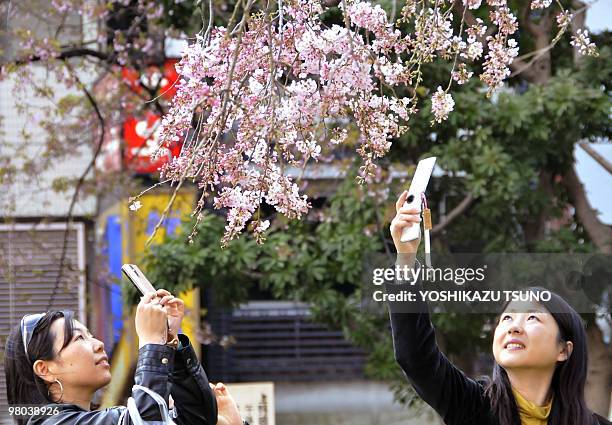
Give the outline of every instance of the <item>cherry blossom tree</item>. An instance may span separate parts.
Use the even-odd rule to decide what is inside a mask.
[[[203,192],[196,208],[193,237],[207,199],[213,197],[215,207],[228,209],[227,225],[222,245],[233,239],[251,222],[250,228],[260,243],[270,222],[261,219],[259,208],[264,201],[289,218],[300,218],[310,206],[294,180],[282,171],[288,166],[303,168],[311,161],[321,160],[347,141],[347,122],[359,131],[356,153],[363,159],[358,182],[367,183],[374,175],[377,160],[385,156],[393,140],[407,131],[409,118],[419,109],[422,100],[418,94],[423,78],[423,65],[439,58],[450,62],[452,67],[445,83],[431,91],[432,124],[446,120],[454,105],[452,88],[467,82],[475,73],[469,69],[482,60],[482,71],[478,77],[485,84],[489,97],[511,73],[510,67],[520,51],[514,36],[518,28],[518,20],[504,0],[487,0],[487,21],[471,14],[484,6],[481,1],[450,2],[407,1],[397,21],[390,20],[381,6],[365,1],[343,1],[338,5],[343,17],[342,23],[327,25],[320,19],[326,12],[325,6],[317,1],[266,2],[257,10],[253,1],[238,3],[235,10],[241,10],[242,18],[225,26],[207,25],[186,50],[177,68],[181,75],[177,94],[162,124],[160,147],[183,140],[183,153],[161,168],[161,177],[177,183],[177,191],[187,178],[196,183]],[[572,15],[556,2],[556,11],[546,10],[547,15],[556,14],[557,34],[543,49],[551,49],[570,26]],[[580,53],[596,55],[598,51],[582,28],[571,41]],[[551,7],[551,1],[533,1],[527,9],[537,10]],[[188,132],[196,115],[195,133]],[[410,93],[406,96],[396,95],[399,88]],[[537,59],[542,52],[535,52],[532,56]]]

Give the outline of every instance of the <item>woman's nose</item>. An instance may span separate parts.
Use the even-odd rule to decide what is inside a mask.
[[[521,327],[513,324],[513,325],[508,328],[508,334],[510,334],[514,333],[521,334],[523,330],[522,329]]]
[[[93,338],[94,342],[94,348],[96,352],[99,351],[104,351],[105,346],[103,341]]]

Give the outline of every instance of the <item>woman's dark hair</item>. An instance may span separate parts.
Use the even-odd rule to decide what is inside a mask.
[[[64,338],[62,349],[72,340],[74,332],[73,320],[74,314],[70,311],[48,311],[40,320],[34,329],[31,340],[28,345],[27,354],[24,348],[20,324],[15,325],[7,340],[5,350],[5,369],[8,404],[13,405],[28,404],[43,405],[54,402],[48,395],[48,388],[44,380],[35,374],[33,370],[33,365],[36,360],[54,360],[58,353],[54,351],[54,343],[56,336],[51,330],[51,325],[60,318],[64,317],[65,321],[64,330]],[[16,417],[18,425],[27,424],[27,419]]]
[[[591,425],[597,423],[593,413],[587,407],[584,394],[587,374],[587,362],[588,358],[585,325],[579,314],[560,296],[552,292],[539,287],[530,287],[528,291],[540,295],[544,290],[551,295],[549,301],[543,301],[541,296],[539,303],[547,309],[559,327],[559,340],[563,342],[571,341],[574,349],[568,359],[557,363],[551,385],[553,396],[553,403],[550,415],[548,419],[548,425]],[[487,385],[485,391],[491,402],[493,412],[499,421],[500,425],[510,425],[521,424],[518,409],[507,373],[499,364],[495,363],[492,376]],[[508,302],[502,311],[506,309]]]

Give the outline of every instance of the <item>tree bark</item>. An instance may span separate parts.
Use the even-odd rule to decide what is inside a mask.
[[[579,29],[584,29],[586,22],[586,9],[584,8],[586,5],[583,1],[579,0],[572,0],[572,8],[575,14],[571,22],[571,29],[573,34],[576,34]],[[575,65],[579,65],[582,63],[584,56],[580,52],[578,47],[574,45],[573,52],[573,57]],[[576,11],[581,10],[580,13]]]
[[[610,395],[612,384],[612,355],[610,347],[605,344],[602,333],[598,326],[593,322],[587,329],[587,339],[589,352],[589,356],[587,380],[588,384],[585,390],[585,397],[588,405],[591,410],[607,418],[610,399]]]
[[[546,235],[546,224],[550,219],[551,211],[550,204],[545,204],[539,211],[528,218],[527,221],[522,224],[524,231],[525,242],[529,250],[531,250],[537,242],[543,239]],[[550,172],[542,168],[539,173],[538,190],[543,191],[548,200],[554,198],[552,179],[552,176]]]

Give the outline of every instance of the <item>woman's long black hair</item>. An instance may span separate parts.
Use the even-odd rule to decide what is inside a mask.
[[[584,392],[586,382],[588,358],[585,325],[579,314],[561,297],[547,290],[551,294],[550,301],[539,301],[550,313],[559,327],[559,339],[564,342],[571,341],[573,345],[573,351],[567,360],[557,363],[551,385],[553,396],[553,403],[550,415],[548,419],[548,425],[590,425],[598,423],[586,404]],[[490,399],[493,412],[498,419],[500,425],[516,425],[521,423],[516,402],[512,393],[512,389],[507,373],[499,364],[495,363],[491,380],[487,384],[485,392]],[[545,290],[539,287],[533,287],[528,290],[539,295]]]
[[[8,405],[44,405],[55,402],[48,396],[48,388],[44,380],[35,374],[33,370],[33,365],[36,360],[54,360],[57,355],[53,348],[56,335],[51,332],[51,325],[61,317],[65,318],[63,349],[71,341],[74,333],[73,320],[74,314],[70,311],[49,311],[41,318],[34,331],[28,347],[28,357],[26,354],[23,343],[20,324],[14,327],[7,340],[5,350],[5,369]],[[27,423],[27,419],[16,416],[16,424],[21,425]]]

